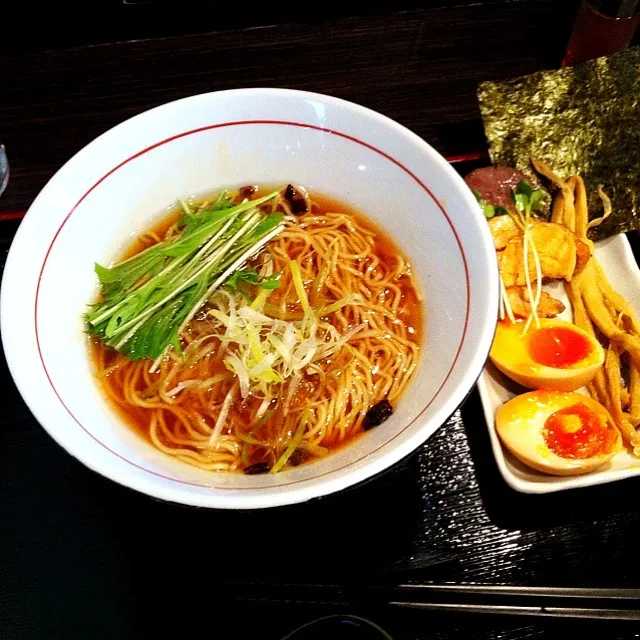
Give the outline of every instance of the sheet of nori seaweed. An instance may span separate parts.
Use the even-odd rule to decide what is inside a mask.
[[[561,176],[581,174],[588,188],[590,219],[602,215],[602,204],[595,190],[601,183],[612,200],[613,212],[610,218],[589,233],[596,240],[640,227],[640,46],[619,53],[555,71],[544,71],[503,82],[483,82],[478,89],[478,96],[492,163],[512,166],[531,174],[530,158],[542,160]]]

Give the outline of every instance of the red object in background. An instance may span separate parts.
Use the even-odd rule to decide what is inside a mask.
[[[584,0],[581,5],[562,65],[565,66],[621,51],[629,46],[637,28],[640,17],[636,12],[639,2],[635,0],[609,1],[603,0],[588,2]]]

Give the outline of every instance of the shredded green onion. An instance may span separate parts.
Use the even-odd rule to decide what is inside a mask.
[[[239,430],[236,431],[236,436],[246,444],[252,444],[261,446],[265,446],[265,443],[260,441],[252,435],[243,433]]]
[[[223,329],[219,339],[228,347],[224,362],[227,369],[237,376],[242,397],[246,398],[250,392],[266,398],[275,397],[278,392],[271,387],[281,384],[290,378],[298,378],[309,365],[336,352],[367,325],[363,324],[353,327],[342,336],[333,325],[319,318],[336,312],[347,305],[358,305],[361,299],[356,295],[347,296],[316,311],[309,306],[301,319],[289,321],[271,317],[261,311],[270,291],[262,290],[251,304],[247,305],[242,295],[221,289],[210,300],[209,318]],[[292,279],[296,272],[292,262]]]
[[[248,443],[244,442],[242,447],[241,456],[242,462],[245,467],[249,466],[250,462],[248,455]]]
[[[290,266],[294,286],[303,310],[305,313],[310,310],[310,306],[302,278],[301,273],[300,266],[296,259],[290,262]]]
[[[250,305],[250,308],[256,310],[261,310],[272,291],[266,289],[262,289],[254,300]]]
[[[349,294],[341,299],[333,303],[319,309],[317,313],[318,317],[323,317],[330,314],[340,310],[344,307],[353,304],[359,304],[362,298],[357,294]]]
[[[270,471],[270,473],[274,474],[281,470],[298,447],[303,437],[306,426],[308,422],[310,413],[309,409],[305,409],[302,413],[298,427],[291,442],[285,451],[275,464]]]

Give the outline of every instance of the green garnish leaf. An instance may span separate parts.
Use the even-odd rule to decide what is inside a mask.
[[[515,208],[520,212],[525,212],[529,204],[528,197],[521,193],[517,193],[513,195]]]
[[[487,203],[483,201],[480,201],[479,203],[482,210],[484,214],[487,219],[493,218],[496,212],[494,206]]]
[[[256,254],[279,229],[283,219],[282,214],[265,214],[258,206],[277,196],[277,191],[261,198],[235,206],[224,192],[212,203],[191,214],[192,207],[188,206],[178,224],[180,233],[110,268],[95,266],[103,297],[101,301],[90,306],[85,318],[88,333],[98,336],[103,342],[133,360],[159,357],[170,345],[180,351],[179,335],[183,327],[214,291],[250,257]],[[275,275],[257,284],[265,288],[276,288],[279,284]]]
[[[481,199],[481,194],[476,190],[472,188],[472,192],[476,198],[484,214],[485,218],[490,219],[496,215],[503,215],[508,214],[508,209],[503,206],[499,205],[494,206]]]
[[[258,286],[267,290],[273,290],[279,288],[280,284],[279,280],[281,275],[280,271],[269,276],[264,277],[259,275],[255,269],[236,270],[224,284],[233,289],[239,290],[241,282],[254,286]]]
[[[515,189],[511,189],[511,195],[516,209],[523,214],[530,214],[534,210],[539,208],[541,204],[543,204],[546,194],[544,190],[540,189],[534,190],[530,184],[524,180],[519,182]]]
[[[515,193],[524,195],[528,199],[530,199],[533,192],[533,189],[529,183],[523,180],[517,184],[515,189]]]
[[[544,199],[545,192],[541,190],[536,190],[531,193],[530,199],[531,209],[533,210],[537,209]]]
[[[178,330],[189,312],[193,305],[204,292],[202,282],[195,286],[191,287],[162,307],[158,313],[152,315],[140,326],[132,337],[122,346],[121,353],[126,355],[132,360],[138,360],[144,358],[155,358],[163,352],[167,345],[171,345],[180,350]]]

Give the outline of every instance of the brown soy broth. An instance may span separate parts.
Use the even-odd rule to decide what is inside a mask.
[[[156,243],[151,236],[155,235],[162,239],[168,231],[180,218],[183,210],[179,207],[172,210],[164,217],[152,227],[148,229],[145,233],[135,238],[131,245],[125,249],[115,262],[119,262],[132,257],[143,251]]]
[[[317,209],[317,215],[339,212],[353,217],[358,225],[375,233],[374,250],[381,263],[390,268],[396,264],[397,256],[402,254],[398,246],[388,234],[360,212],[338,200],[315,193],[310,193],[311,198]],[[123,401],[124,390],[113,383],[108,376],[96,376],[105,396],[122,420],[144,439],[150,442],[149,427],[149,415],[147,409],[134,406]],[[422,307],[410,278],[403,276],[394,283],[401,291],[400,317],[411,330],[413,338],[419,345],[422,334]],[[177,206],[146,232],[138,238],[123,252],[118,261],[129,258],[156,243],[150,236],[155,235],[162,239],[167,232],[182,216],[182,208]],[[102,362],[105,370],[116,361],[118,354],[105,347],[93,337],[90,341],[90,350],[95,370],[98,371]],[[353,442],[363,434],[359,432],[342,441],[327,444],[326,448],[333,452]],[[227,372],[225,365],[221,357],[215,361],[209,360],[208,371]],[[270,192],[276,188],[260,187],[251,198],[257,198]],[[197,204],[207,201],[210,197],[197,200]],[[277,410],[272,419],[278,421]],[[248,422],[250,412],[247,408],[246,414]],[[303,462],[315,460],[313,456]],[[269,430],[269,424],[262,428]]]

